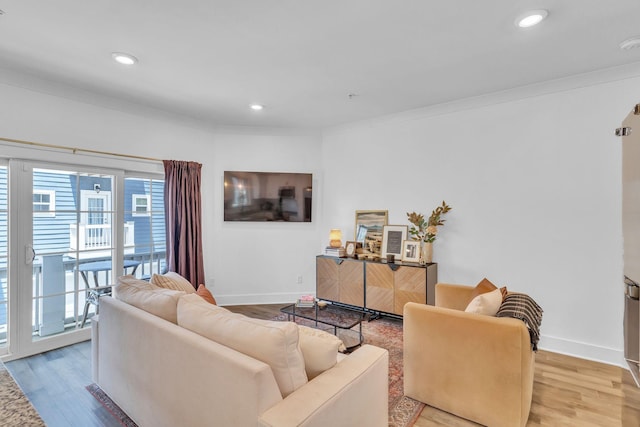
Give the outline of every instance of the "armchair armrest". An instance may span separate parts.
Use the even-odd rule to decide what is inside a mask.
[[[469,286],[453,284],[437,283],[436,286],[436,292],[435,305],[437,306],[464,311],[471,300],[471,294],[475,288]]]
[[[374,426],[386,427],[388,423],[388,350],[370,345],[364,345],[331,368],[309,382],[266,411],[260,416],[259,425],[266,427],[279,427],[300,426],[311,427],[342,426]]]
[[[530,410],[533,384],[534,354],[531,350],[528,330],[521,320],[510,318],[499,318],[440,307],[413,303],[407,303],[404,309],[404,391],[407,396],[468,419],[490,426],[525,426]]]

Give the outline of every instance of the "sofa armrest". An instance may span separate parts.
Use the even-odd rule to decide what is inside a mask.
[[[323,373],[289,395],[283,400],[260,415],[259,426],[274,427],[303,426],[307,427],[346,426],[388,426],[388,350],[370,345],[363,346]]]
[[[433,406],[485,425],[496,426],[506,426],[525,425],[530,411],[533,382],[534,354],[531,349],[529,334],[524,322],[518,319],[492,317],[439,307],[413,303],[407,303],[404,309],[404,387],[405,395]]]
[[[470,286],[451,284],[437,283],[435,292],[436,296],[435,301],[436,306],[464,311],[471,300],[471,294],[475,288]]]

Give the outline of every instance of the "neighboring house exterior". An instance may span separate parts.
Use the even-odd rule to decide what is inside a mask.
[[[43,257],[61,257],[66,272],[72,272],[80,263],[103,259],[110,259],[113,246],[112,238],[113,210],[112,191],[113,177],[48,170],[33,170],[33,221],[34,283],[44,283],[46,279],[42,274]],[[124,188],[124,244],[125,258],[141,260],[141,268],[136,272],[139,277],[150,274],[155,260],[155,269],[160,270],[164,267],[165,247],[164,183],[160,180],[126,178]],[[0,328],[7,323],[7,268],[8,262],[7,167],[0,167]],[[70,289],[67,283],[66,292]]]

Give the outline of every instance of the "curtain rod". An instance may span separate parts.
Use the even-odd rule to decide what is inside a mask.
[[[89,149],[77,148],[59,145],[41,143],[7,138],[0,137],[0,141],[28,145],[38,147],[58,149],[71,151],[74,154],[83,153],[103,155],[134,159],[158,162],[163,162],[163,160],[156,158],[116,153]]]

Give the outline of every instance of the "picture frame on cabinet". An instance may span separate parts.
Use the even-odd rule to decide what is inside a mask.
[[[388,210],[356,210],[355,215],[355,235],[354,240],[362,244],[364,250],[374,253],[380,253],[380,247],[382,240],[383,227],[388,224]]]
[[[359,252],[361,252],[362,247],[362,243],[354,241],[347,241],[345,244],[345,252],[346,256],[351,258],[355,258]]]
[[[383,227],[383,232],[381,256],[384,260],[388,254],[392,254],[401,259],[403,255],[403,244],[406,239],[407,241],[408,230],[408,226],[404,225],[387,225]]]
[[[408,240],[403,241],[402,260],[404,262],[413,262],[418,263],[420,259],[421,245],[421,241]]]

